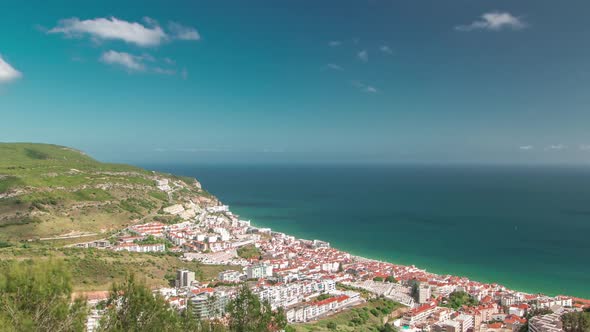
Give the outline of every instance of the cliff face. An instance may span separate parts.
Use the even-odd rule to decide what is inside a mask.
[[[167,222],[177,221],[184,216],[165,213],[162,209],[175,204],[180,204],[190,211],[218,203],[217,199],[201,188],[201,184],[195,179],[148,171],[133,166],[102,163],[93,159],[82,152],[67,147],[43,144],[19,143],[0,143],[0,241],[12,242],[49,237],[72,236],[93,233],[98,234],[125,227],[133,223],[154,221]]]

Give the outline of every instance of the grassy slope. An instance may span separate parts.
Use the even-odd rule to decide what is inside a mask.
[[[164,206],[196,196],[214,198],[196,186],[193,179],[158,174],[127,165],[101,163],[74,149],[54,145],[25,143],[0,143],[0,241],[11,242],[63,235],[72,231],[79,232],[105,233],[127,226],[138,219],[146,222],[158,217],[158,211]],[[169,202],[166,194],[156,188],[155,177],[164,177],[181,182],[185,187],[173,195],[173,202]],[[165,219],[166,215],[158,218]]]
[[[186,262],[173,255],[163,254],[146,254],[90,249],[64,248],[36,248],[8,248],[0,249],[0,270],[5,267],[10,260],[24,260],[29,259],[33,260],[48,259],[64,261],[72,274],[75,291],[108,290],[113,282],[123,282],[126,273],[134,273],[139,279],[145,279],[146,283],[152,287],[168,285],[168,278],[172,277],[178,268],[186,268],[196,272],[200,281],[209,281],[216,277],[218,272],[229,269],[236,270],[241,270],[240,266],[203,265],[193,262]]]
[[[334,330],[328,328],[328,323],[333,321],[337,326],[336,331],[378,331],[378,327],[382,326],[384,322],[391,318],[381,312],[380,309],[387,307],[392,311],[392,316],[397,317],[401,315],[397,310],[403,307],[401,304],[383,299],[373,299],[350,310],[346,310],[312,323],[300,324],[292,325],[297,332],[330,332]],[[350,322],[360,317],[368,317],[361,325]],[[377,313],[377,317],[371,312],[372,308]]]
[[[195,179],[151,172],[133,166],[101,163],[79,151],[66,147],[44,144],[20,143],[0,143],[0,248],[9,243],[11,247],[0,249],[0,269],[6,266],[8,260],[41,259],[65,260],[73,276],[75,290],[107,290],[114,281],[122,281],[126,273],[131,272],[144,279],[151,286],[165,286],[178,268],[187,268],[196,271],[201,280],[210,280],[216,277],[218,272],[227,269],[241,269],[233,266],[201,266],[196,263],[184,262],[174,255],[164,254],[145,254],[62,247],[69,244],[104,238],[111,232],[125,227],[135,222],[164,221],[174,218],[160,213],[162,207],[192,199],[215,201],[214,197],[198,187]],[[166,178],[180,186],[171,199],[156,187],[155,179]],[[78,235],[84,233],[88,236],[68,239],[36,241],[40,238],[67,235]]]

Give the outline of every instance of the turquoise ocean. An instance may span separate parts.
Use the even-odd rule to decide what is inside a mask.
[[[552,295],[562,294],[590,298],[590,167],[426,166],[368,166],[202,165],[141,165],[149,169],[196,177],[206,189],[218,197],[243,219],[250,220],[256,226],[267,227],[303,238],[328,240],[334,247],[358,255],[405,265],[414,265],[436,273],[466,276],[474,280],[499,283],[511,288],[531,292],[541,292]]]

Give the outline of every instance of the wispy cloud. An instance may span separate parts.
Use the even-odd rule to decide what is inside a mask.
[[[522,145],[524,146],[520,146],[519,149],[521,150],[525,150],[525,151],[529,150],[533,150],[535,148],[531,145]]]
[[[329,63],[323,68],[336,71],[342,71],[345,69],[339,65],[331,63]]]
[[[507,12],[499,12],[494,12],[484,13],[479,20],[477,20],[467,25],[460,25],[455,27],[456,30],[461,31],[485,30],[498,31],[507,28],[511,29],[516,30],[522,29],[527,27],[527,25],[521,18],[513,16],[513,15]]]
[[[176,74],[176,70],[163,68],[159,67],[154,67],[153,70],[154,73],[165,75],[174,75]]]
[[[370,86],[366,86],[365,91],[369,93],[377,93],[378,91],[375,87],[368,85]]]
[[[182,40],[200,40],[201,36],[195,28],[184,26],[180,24],[172,21],[169,25],[169,28],[172,38]]]
[[[581,144],[580,146],[579,144],[579,149],[583,151],[590,151],[590,145],[585,144]]]
[[[371,85],[365,84],[359,81],[350,81],[351,85],[355,87],[361,91],[368,93],[372,93],[371,94],[379,92],[379,90]]]
[[[359,52],[358,52],[357,56],[360,60],[364,62],[368,62],[369,58],[369,55],[367,50],[363,50]]]
[[[335,41],[329,41],[328,44],[330,47],[336,47],[342,45],[342,42],[340,41],[333,40]]]
[[[107,64],[116,65],[122,66],[130,71],[145,71],[145,66],[143,63],[144,58],[140,56],[136,56],[125,52],[118,52],[113,50],[109,50],[101,55],[100,60],[101,61]]]
[[[387,45],[383,45],[378,49],[382,52],[388,54],[393,54],[393,53],[392,49],[388,46]]]
[[[23,76],[22,75],[22,74],[7,62],[5,61],[1,55],[0,56],[0,83],[5,83],[16,80],[17,79]]]
[[[175,39],[184,40],[199,40],[200,36],[195,28],[183,26],[175,22],[169,24],[169,33],[165,32],[157,21],[148,17],[144,18],[144,23],[124,21],[115,17],[81,20],[73,16],[73,18],[63,19],[59,21],[57,26],[47,31],[47,33],[54,34],[60,33],[68,37],[77,37],[90,36],[94,41],[107,40],[119,40],[142,47],[150,47],[157,46],[167,40]]]
[[[141,55],[135,55],[125,52],[121,52],[110,50],[102,54],[99,60],[104,63],[111,65],[116,65],[122,67],[130,72],[147,72],[164,75],[177,75],[177,70],[173,68],[166,68],[166,65],[162,66],[162,62],[169,64],[165,59],[161,61],[149,54],[145,53]]]
[[[546,147],[545,150],[562,150],[567,149],[567,146],[562,144],[554,144]]]

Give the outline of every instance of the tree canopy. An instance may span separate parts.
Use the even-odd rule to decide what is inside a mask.
[[[50,261],[44,261],[34,262],[29,260],[27,261],[9,263],[0,273],[0,331],[50,331],[54,332],[83,331],[86,323],[87,311],[86,302],[82,299],[71,301],[71,277],[62,263]]]
[[[478,305],[479,302],[473,297],[469,294],[465,292],[461,291],[455,291],[449,295],[448,300],[441,305],[452,308],[456,310],[464,306],[469,306],[469,307]]]
[[[590,312],[571,312],[564,314],[561,318],[562,322],[564,331],[569,332],[590,332]]]
[[[261,302],[257,296],[244,284],[240,289],[236,297],[230,301],[227,307],[227,311],[229,320],[229,327],[231,332],[262,332],[281,331],[286,327],[287,323],[284,311],[281,307],[275,311],[272,310],[270,305],[267,301]]]

